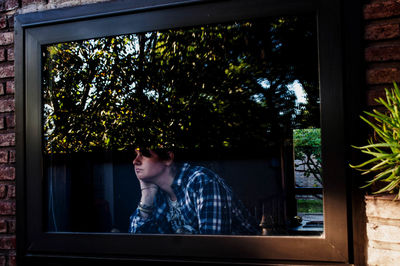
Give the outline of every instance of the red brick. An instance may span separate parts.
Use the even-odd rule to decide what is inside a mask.
[[[11,233],[15,233],[16,231],[16,221],[14,220],[8,220],[7,222],[8,228],[8,232]]]
[[[8,22],[8,26],[11,30],[14,26],[14,17],[13,16],[8,16],[10,17],[7,17]]]
[[[367,84],[372,84],[370,85],[377,84],[391,83],[394,81],[399,82],[400,80],[400,72],[399,68],[393,67],[387,67],[389,68],[385,68],[371,69],[367,71]]]
[[[0,163],[8,163],[8,157],[9,153],[8,151],[0,150]]]
[[[15,180],[15,169],[14,167],[6,166],[2,165],[4,166],[0,166],[0,180]]]
[[[369,62],[397,60],[400,60],[400,44],[395,44],[397,45],[383,46],[378,46],[370,47],[366,48],[365,53],[365,60]]]
[[[4,117],[0,117],[0,129],[5,129],[6,128],[5,119]]]
[[[15,154],[15,150],[10,150],[9,153],[9,161],[10,163],[14,163],[16,162],[15,158],[16,160]]]
[[[7,21],[6,16],[2,16],[0,19],[0,29],[3,29],[7,27]]]
[[[8,185],[8,189],[7,192],[8,198],[13,198],[11,199],[15,198],[16,194],[15,193],[15,185]]]
[[[13,81],[7,81],[6,84],[6,93],[9,94],[14,94],[15,92],[15,82]]]
[[[4,33],[0,33],[0,45],[6,45],[13,44],[14,40],[14,33],[12,32],[2,32]]]
[[[382,40],[396,38],[400,36],[400,25],[398,24],[381,24],[377,25],[370,25],[366,26],[365,30],[365,34],[364,36],[366,40]]]
[[[6,60],[5,51],[4,49],[0,49],[0,62],[5,61]]]
[[[15,111],[15,103],[14,99],[1,99],[0,102],[0,113],[3,112],[8,112]]]
[[[14,50],[13,48],[9,48],[8,50],[7,48],[7,59],[10,61],[14,61]]]
[[[41,3],[45,4],[47,2],[44,0],[22,0],[22,6],[24,6],[32,4],[37,4]]]
[[[0,215],[15,215],[15,212],[16,206],[15,202],[0,201]]]
[[[8,129],[16,127],[15,126],[15,116],[13,115],[8,115],[8,117],[7,115],[5,119],[6,121],[6,126]]]
[[[15,133],[7,133],[5,134],[0,134],[0,146],[4,147],[9,146],[15,146]]]
[[[8,264],[8,266],[15,266],[17,265],[16,260],[16,255],[12,254],[13,255],[9,255]]]
[[[2,64],[4,65],[0,65],[0,78],[3,78],[14,77],[14,65],[12,64]]]
[[[15,180],[15,169],[14,167],[4,166],[0,166],[0,180]]]
[[[0,266],[5,266],[6,264],[6,260],[5,256],[0,256]]]
[[[16,247],[16,237],[14,236],[4,236],[0,237],[0,249],[7,250],[15,249]]]
[[[7,222],[4,220],[0,220],[0,233],[6,233],[7,231]]]
[[[1,184],[0,187],[0,198],[3,199],[7,196],[7,186],[3,184]]]
[[[377,2],[365,5],[363,12],[364,14],[364,18],[367,19],[371,19],[386,18],[395,16],[400,15],[400,0],[393,0],[389,1]]]
[[[5,9],[8,10],[13,10],[18,8],[19,6],[18,0],[6,0],[5,3]]]

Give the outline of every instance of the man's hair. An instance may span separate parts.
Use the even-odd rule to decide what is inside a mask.
[[[174,151],[172,151],[165,149],[156,149],[152,150],[152,151],[157,154],[158,157],[162,160],[169,160],[171,159],[170,154],[170,153]]]
[[[159,158],[161,160],[171,160],[170,153],[174,151],[172,151],[167,149],[159,148],[154,149],[144,148],[138,148],[142,155],[146,157],[151,157],[151,155],[150,151],[151,151],[156,154]]]

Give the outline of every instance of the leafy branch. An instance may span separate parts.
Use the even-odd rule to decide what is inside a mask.
[[[293,131],[294,137],[294,147],[295,159],[302,162],[295,167],[304,166],[304,170],[300,170],[296,169],[296,171],[304,173],[304,176],[309,177],[313,177],[322,186],[322,178],[321,155],[321,142],[320,129],[314,128],[308,129],[297,129]]]

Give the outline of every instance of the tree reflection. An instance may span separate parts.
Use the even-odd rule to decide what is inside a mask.
[[[275,145],[288,135],[292,128],[319,126],[319,95],[317,69],[317,49],[314,21],[308,17],[282,17],[254,21],[143,33],[51,45],[44,48],[43,83],[45,153],[89,152],[99,150],[125,150],[140,146],[152,148],[163,147],[190,151],[211,149],[218,152],[241,150],[256,152]],[[295,81],[300,83],[305,91],[307,100],[305,104],[296,105],[296,97],[289,87]]]

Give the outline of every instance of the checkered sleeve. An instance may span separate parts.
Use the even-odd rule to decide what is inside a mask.
[[[130,221],[129,232],[136,234],[144,233],[153,234],[163,234],[172,233],[171,228],[165,217],[166,203],[161,201],[160,197],[156,197],[156,202],[155,206],[159,206],[153,212],[150,216],[145,219],[140,216],[139,209],[136,209],[130,217]]]
[[[228,234],[231,232],[230,197],[227,193],[227,191],[220,183],[215,180],[207,178],[207,176],[201,176],[195,179],[199,180],[194,187],[193,194],[195,197],[194,201],[198,219],[199,231],[200,234]]]
[[[139,232],[143,229],[147,219],[142,219],[140,216],[139,211],[137,208],[134,213],[131,215],[130,219],[130,223],[129,232],[132,233],[141,233]]]
[[[143,233],[156,234],[160,234],[165,233],[161,223],[159,223],[155,217],[155,215],[153,215],[145,219],[141,217],[138,209],[137,208],[130,218],[130,226],[129,231],[130,233],[139,234]]]

